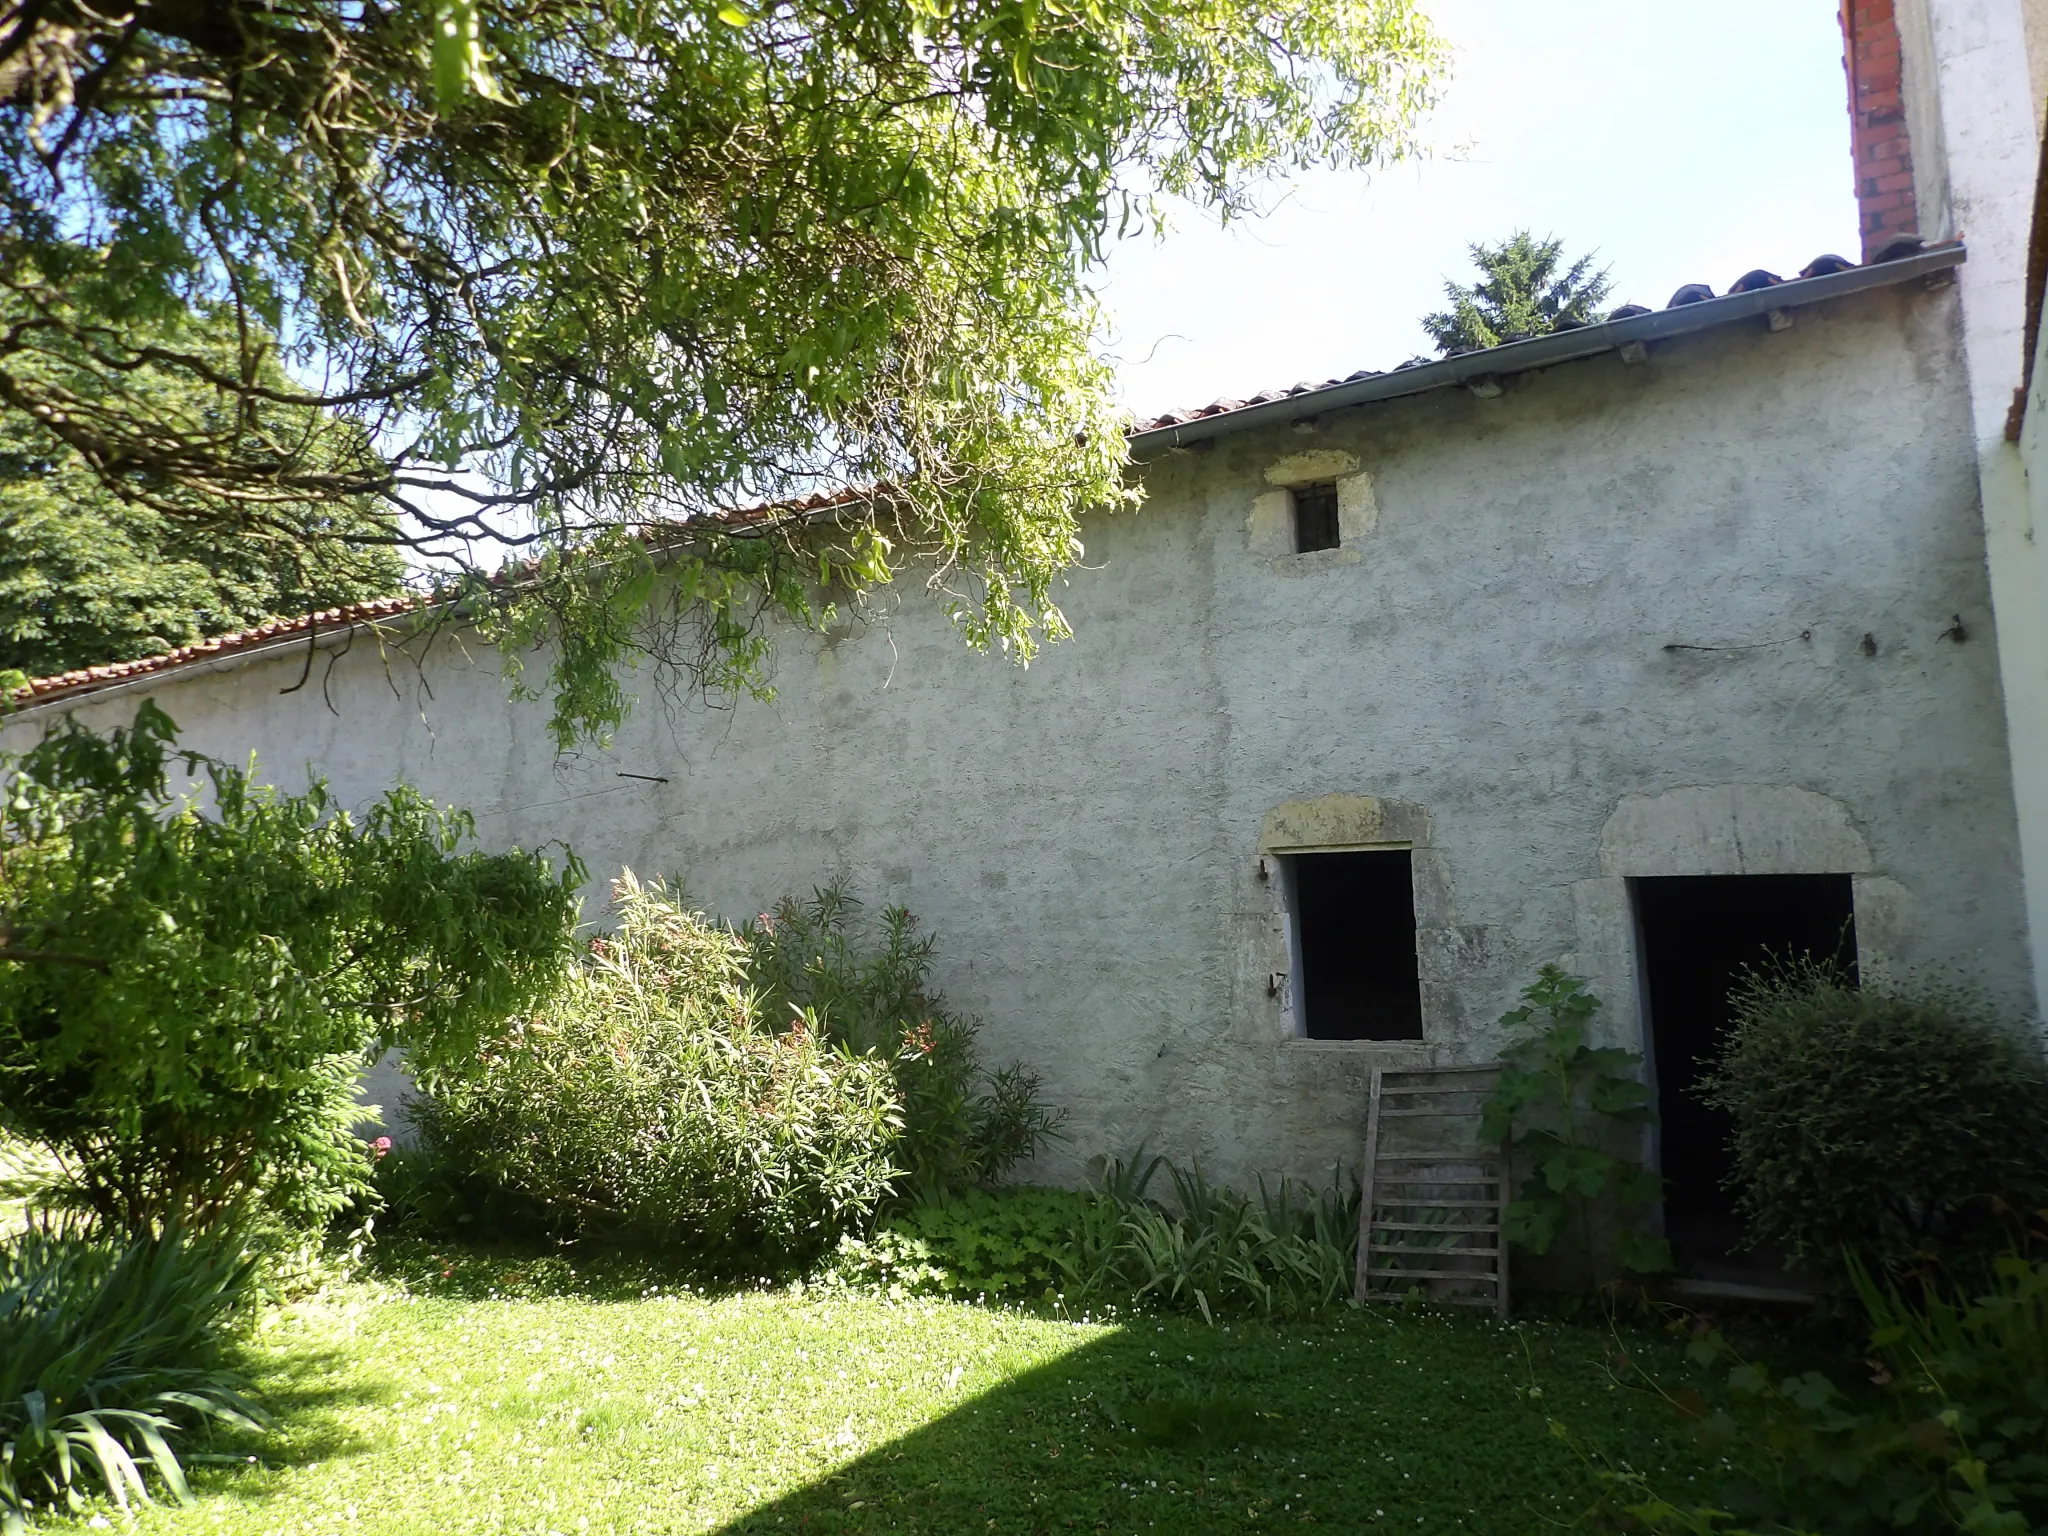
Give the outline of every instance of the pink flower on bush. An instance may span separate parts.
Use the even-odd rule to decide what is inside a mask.
[[[388,1136],[380,1136],[373,1141],[371,1145],[374,1160],[380,1160],[390,1153],[393,1147],[393,1140]]]

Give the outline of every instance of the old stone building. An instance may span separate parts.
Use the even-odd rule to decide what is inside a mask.
[[[1914,141],[1922,240],[1898,238],[1896,171],[1859,179],[1873,240],[1862,264],[1823,259],[1786,282],[1760,272],[1574,332],[1142,423],[1131,443],[1150,497],[1141,513],[1095,518],[1063,604],[1079,635],[1024,672],[967,651],[940,612],[909,592],[823,635],[778,634],[777,702],[717,711],[646,698],[609,748],[555,756],[540,707],[513,703],[488,649],[438,645],[423,675],[389,667],[355,622],[254,632],[177,657],[41,681],[0,737],[14,749],[62,712],[105,727],[154,697],[201,751],[260,760],[281,784],[324,774],[346,803],[368,802],[396,777],[473,808],[490,843],[570,842],[600,879],[621,867],[679,877],[701,904],[733,917],[837,875],[869,903],[903,902],[940,934],[939,977],[953,1003],[985,1020],[989,1051],[1037,1069],[1069,1123],[1036,1177],[1075,1179],[1089,1156],[1150,1145],[1233,1181],[1355,1164],[1371,1067],[1490,1059],[1502,1009],[1551,960],[1591,979],[1609,1038],[1646,1052],[1665,1106],[1664,1166],[1696,1190],[1718,1154],[1685,1093],[1733,970],[1765,951],[1827,954],[1872,971],[1961,971],[2016,1013],[2034,1003],[2022,827],[2041,811],[2038,761],[2016,786],[2010,741],[2047,723],[2002,677],[2040,622],[2017,612],[2032,550],[2011,551],[2003,417],[1983,429],[1999,338],[2021,348],[1990,312],[2018,289],[1972,284],[1983,253],[1927,204],[1987,169]],[[296,690],[311,647],[325,684]]]

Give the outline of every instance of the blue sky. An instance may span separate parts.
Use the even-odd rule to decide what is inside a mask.
[[[1456,53],[1448,92],[1423,130],[1431,156],[1368,175],[1317,174],[1295,181],[1265,217],[1223,229],[1197,211],[1182,212],[1164,241],[1132,241],[1115,251],[1099,287],[1112,318],[1124,402],[1140,415],[1396,363],[1429,349],[1416,317],[1439,304],[1444,276],[1470,278],[1465,246],[1522,228],[1563,237],[1573,252],[1596,248],[1616,281],[1612,301],[1661,305],[1680,285],[1699,280],[1719,291],[1753,266],[1789,275],[1823,250],[1858,256],[1838,15],[1832,0],[1723,0],[1708,9],[1647,0],[1423,0]]]

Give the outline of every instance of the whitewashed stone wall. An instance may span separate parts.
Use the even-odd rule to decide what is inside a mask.
[[[1594,976],[1618,1040],[1639,1030],[1625,880],[1647,874],[1830,870],[1855,875],[1865,960],[1961,968],[2017,1008],[2031,997],[2015,821],[1955,292],[1913,285],[1804,309],[1786,332],[1739,326],[1668,345],[1633,367],[1611,356],[1509,380],[1496,399],[1448,390],[1171,454],[1147,468],[1148,507],[1087,524],[1087,560],[1063,599],[1079,634],[1026,671],[968,652],[912,586],[825,635],[781,637],[775,705],[668,709],[650,697],[611,747],[555,757],[536,708],[510,703],[488,655],[438,646],[427,683],[361,640],[327,680],[288,695],[303,653],[161,680],[152,690],[195,747],[234,758],[255,751],[280,783],[323,772],[349,802],[366,802],[397,776],[472,807],[492,843],[570,841],[601,881],[621,866],[678,877],[711,910],[743,917],[784,892],[843,873],[870,903],[905,902],[940,933],[940,981],[953,1002],[985,1020],[991,1053],[1030,1062],[1072,1118],[1038,1177],[1074,1179],[1090,1155],[1136,1147],[1196,1156],[1225,1180],[1354,1164],[1371,1064],[1489,1056],[1497,1017],[1542,962],[1559,959]],[[1427,1040],[1419,1048],[1299,1040],[1272,980],[1286,959],[1260,857],[1322,816],[1372,822],[1415,849]],[[1275,541],[1272,493],[1310,462],[1344,484],[1340,548],[1300,558]],[[80,707],[98,725],[132,713],[133,689]],[[12,747],[38,728],[34,715],[5,728]]]

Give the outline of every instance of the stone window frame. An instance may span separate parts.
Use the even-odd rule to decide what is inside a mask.
[[[1252,555],[1267,560],[1276,574],[1290,577],[1305,576],[1363,562],[1362,548],[1377,527],[1378,509],[1372,476],[1362,469],[1357,455],[1337,449],[1316,449],[1285,456],[1267,465],[1263,477],[1270,488],[1254,498],[1247,519],[1247,548]],[[1335,547],[1303,552],[1295,547],[1294,491],[1332,483],[1336,488],[1339,542]]]
[[[1266,998],[1272,1035],[1289,1050],[1363,1053],[1386,1065],[1429,1064],[1451,1043],[1442,987],[1433,984],[1431,958],[1446,931],[1453,929],[1448,872],[1426,809],[1410,801],[1340,792],[1280,802],[1263,815],[1257,849],[1259,877],[1268,897]],[[1313,1039],[1308,1036],[1295,978],[1299,973],[1299,939],[1282,861],[1296,855],[1362,851],[1407,851],[1410,856],[1423,1036],[1421,1040]]]
[[[1631,1050],[1645,1050],[1643,979],[1629,881],[1669,876],[1836,874],[1850,876],[1860,972],[1878,976],[1895,969],[1913,922],[1913,899],[1904,886],[1880,873],[1865,837],[1845,803],[1802,787],[1782,784],[1726,783],[1678,787],[1657,793],[1622,796],[1600,832],[1597,876],[1571,882],[1577,945],[1567,960],[1606,1002],[1604,1034]]]

